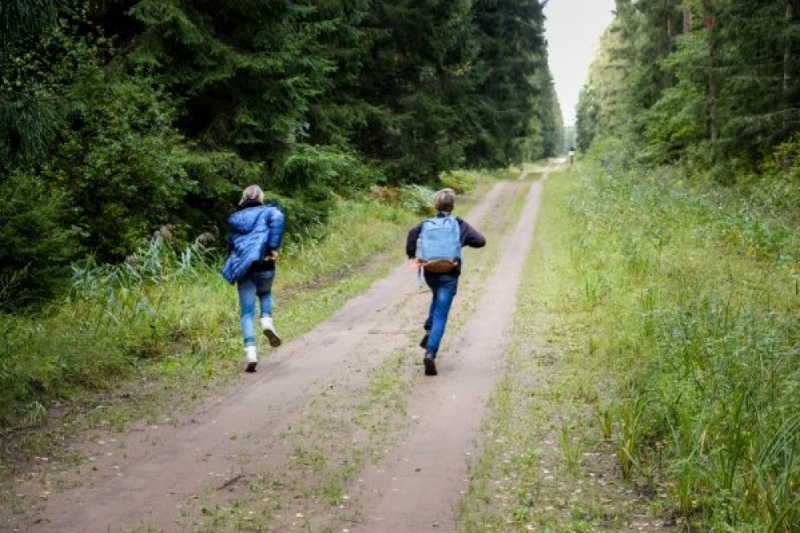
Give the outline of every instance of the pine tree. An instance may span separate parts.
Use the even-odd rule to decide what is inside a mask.
[[[43,59],[36,54],[37,42],[41,36],[55,29],[57,11],[55,3],[49,0],[6,0],[0,6],[0,102],[0,170],[10,171],[11,165],[33,160],[42,155],[48,142],[52,137],[59,123],[60,116],[54,100],[56,96],[41,74]]]
[[[528,135],[535,104],[542,95],[540,87],[535,87],[533,76],[546,69],[546,49],[543,35],[544,17],[540,3],[535,0],[476,0],[474,7],[477,30],[476,39],[479,49],[478,56],[471,71],[476,88],[473,107],[473,119],[477,127],[477,136],[467,148],[467,160],[470,164],[494,167],[502,167],[521,159],[520,144]]]
[[[390,179],[396,183],[419,182],[434,179],[441,170],[452,168],[460,162],[463,144],[470,131],[462,118],[471,89],[468,74],[474,55],[474,44],[470,39],[472,30],[469,0],[384,0],[374,2],[362,26],[369,36],[368,47],[362,56],[361,76],[343,88],[343,93],[357,105],[362,121],[354,131],[354,145],[368,158],[383,162]]]

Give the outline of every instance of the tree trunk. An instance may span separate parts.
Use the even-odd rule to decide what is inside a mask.
[[[783,67],[783,99],[785,108],[783,114],[783,127],[784,131],[790,127],[792,108],[794,96],[794,84],[793,38],[790,34],[786,39],[784,48]],[[795,8],[793,0],[786,0],[785,20],[788,27],[795,23]]]
[[[684,3],[683,16],[683,35],[691,35],[693,28],[693,20],[692,15],[691,4],[688,0]]]
[[[673,30],[672,25],[673,21],[672,12],[670,8],[670,0],[663,0],[663,10],[665,18],[666,26],[666,38],[665,45],[666,43],[665,56],[672,52],[673,45]]]
[[[703,0],[703,9],[704,23],[706,31],[707,45],[707,53],[706,62],[708,86],[707,89],[707,94],[709,113],[708,119],[709,123],[709,137],[712,142],[716,141],[718,136],[716,121],[716,94],[717,90],[714,73],[714,37],[713,32],[714,20],[712,10],[712,0]]]

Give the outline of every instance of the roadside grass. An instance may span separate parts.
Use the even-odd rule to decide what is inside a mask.
[[[685,529],[703,531],[792,531],[800,521],[800,497],[796,489],[800,480],[800,412],[800,369],[797,365],[800,297],[797,287],[800,236],[790,225],[766,219],[737,201],[723,201],[672,185],[680,181],[673,175],[597,175],[583,205],[575,207],[584,232],[597,236],[586,248],[582,263],[599,269],[607,263],[609,288],[594,311],[597,353],[624,374],[614,400],[603,402],[612,410],[619,457],[633,476],[642,476],[667,489],[672,499],[670,507],[685,521]]]
[[[790,532],[800,521],[800,411],[800,369],[797,365],[800,297],[798,290],[798,232],[789,225],[765,219],[746,207],[746,202],[725,201],[682,188],[679,176],[612,173],[593,168],[591,180],[571,173],[572,187],[568,196],[558,192],[566,180],[550,180],[531,263],[533,268],[520,305],[537,305],[529,312],[519,312],[509,364],[533,366],[529,371],[514,371],[501,388],[496,401],[521,390],[489,424],[502,446],[489,445],[465,504],[465,522],[476,532],[484,524],[512,523],[521,529],[579,531],[578,525],[552,524],[540,518],[512,495],[530,493],[533,511],[542,474],[521,475],[520,462],[525,450],[538,447],[543,439],[572,441],[583,433],[583,448],[602,450],[607,442],[614,454],[614,470],[650,502],[650,513],[685,531]],[[541,358],[536,351],[520,359],[520,343],[540,344],[542,334],[563,355],[545,391],[523,380],[537,368],[526,358]],[[554,415],[569,410],[572,423],[554,424],[547,434],[534,422],[537,404]],[[531,399],[560,390],[562,395],[548,407]],[[580,525],[589,530],[615,530],[598,519]],[[566,465],[571,462],[563,444],[557,460]]]
[[[578,532],[622,530],[634,520],[643,525],[650,520],[637,514],[638,499],[628,493],[632,487],[618,484],[613,447],[598,430],[597,419],[600,392],[604,386],[597,378],[598,361],[584,352],[580,340],[586,331],[582,313],[566,312],[565,299],[574,282],[565,271],[571,267],[573,228],[567,221],[570,216],[569,200],[579,193],[579,183],[573,173],[563,171],[552,173],[546,183],[532,251],[524,274],[507,355],[507,369],[491,399],[492,416],[485,423],[486,440],[480,458],[472,467],[469,487],[458,511],[460,520],[467,532],[509,531]]]

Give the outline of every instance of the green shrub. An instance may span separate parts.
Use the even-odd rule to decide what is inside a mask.
[[[8,311],[37,302],[42,303],[56,294],[68,275],[68,264],[80,254],[77,230],[66,225],[63,219],[69,208],[65,194],[39,177],[15,172],[10,178],[0,183],[0,232],[0,311]]]
[[[85,243],[104,260],[119,260],[138,248],[161,225],[178,222],[173,214],[188,193],[195,190],[196,184],[188,177],[185,167],[189,153],[181,137],[173,127],[174,111],[161,94],[151,86],[148,80],[140,78],[116,79],[96,71],[88,74],[72,88],[73,109],[69,117],[73,126],[60,140],[55,162],[46,177],[63,185],[73,205],[73,223],[86,229]]]
[[[67,299],[63,297],[36,315],[17,316],[9,314],[0,314],[0,428],[39,423],[46,416],[51,400],[69,398],[74,393],[105,389],[114,385],[121,378],[129,376],[145,361],[163,358],[191,348],[184,335],[187,314],[198,315],[198,311],[186,312],[183,300],[174,297],[182,292],[182,285],[195,283],[210,272],[216,258],[199,242],[178,251],[162,237],[156,237],[120,265],[98,265],[91,259],[73,267],[72,289]],[[187,344],[176,349],[178,343]]]
[[[463,194],[469,192],[475,187],[476,181],[474,174],[466,171],[451,171],[440,174],[439,180],[443,187],[451,188],[458,194]]]
[[[433,209],[433,200],[435,191],[426,186],[414,185],[405,185],[400,188],[400,206],[409,211],[420,214],[430,213]]]
[[[788,218],[796,223],[800,220],[800,134],[791,140],[777,147],[772,157],[764,162],[761,173],[752,173],[741,176],[738,180],[739,186],[736,192],[756,209],[770,217],[782,219]]]

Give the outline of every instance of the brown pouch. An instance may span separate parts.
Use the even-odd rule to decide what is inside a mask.
[[[443,259],[433,260],[423,263],[422,267],[425,272],[436,274],[443,274],[451,272],[456,268],[457,264],[455,261],[451,260]]]

